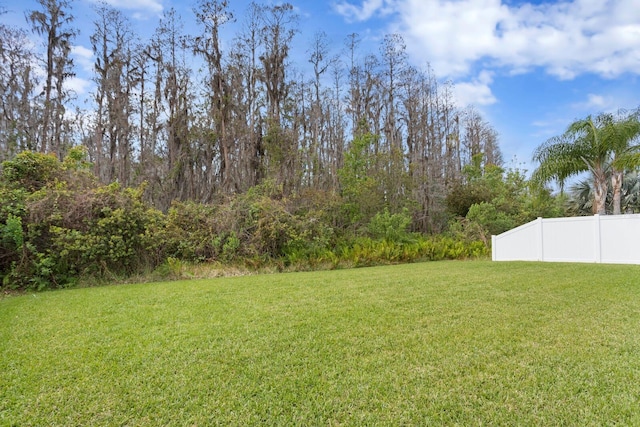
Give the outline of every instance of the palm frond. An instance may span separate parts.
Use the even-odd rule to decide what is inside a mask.
[[[583,148],[577,145],[566,135],[562,135],[549,139],[534,151],[533,160],[539,163],[539,167],[534,172],[532,177],[536,182],[545,183],[554,180],[560,182],[564,182],[568,177],[587,170],[587,165],[581,160],[582,156]]]

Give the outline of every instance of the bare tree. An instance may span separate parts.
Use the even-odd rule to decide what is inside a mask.
[[[463,113],[462,125],[464,129],[463,138],[462,142],[467,155],[466,162],[471,162],[474,157],[481,156],[482,164],[491,164],[501,166],[503,162],[502,155],[498,146],[497,133],[493,127],[483,119],[479,112],[472,106],[468,106]]]
[[[263,25],[261,33],[264,51],[260,57],[263,67],[263,73],[262,78],[266,88],[268,113],[268,118],[276,124],[280,123],[282,104],[287,95],[286,64],[292,40],[297,31],[297,17],[291,4],[286,3],[262,8]]]
[[[38,82],[32,65],[35,61],[35,55],[29,48],[27,36],[23,31],[0,24],[0,161],[9,159],[18,152],[26,149],[33,150],[37,148],[34,143],[38,136],[39,109],[34,107],[35,88]]]
[[[303,127],[309,131],[310,144],[307,148],[307,160],[308,164],[306,168],[309,172],[310,184],[317,187],[324,183],[325,172],[332,162],[329,156],[328,138],[329,134],[329,114],[331,97],[324,94],[322,81],[325,74],[339,59],[335,56],[331,56],[329,48],[330,42],[325,32],[321,31],[315,34],[311,45],[309,61],[313,65],[312,94],[309,110]]]
[[[253,1],[248,7],[240,33],[236,38],[231,52],[229,65],[232,78],[232,92],[234,113],[232,117],[234,138],[239,143],[238,162],[238,169],[240,176],[239,190],[242,191],[259,183],[265,177],[265,154],[263,138],[264,133],[262,127],[264,120],[263,108],[264,104],[264,91],[260,83],[263,79],[263,74],[260,64],[260,50],[262,46],[262,7]]]
[[[103,3],[95,9],[99,19],[95,21],[94,32],[90,38],[94,54],[96,58],[94,63],[96,88],[94,99],[96,105],[95,126],[92,150],[95,170],[97,175],[107,183],[117,179],[124,185],[128,185],[130,180],[133,128],[132,123],[134,108],[132,102],[132,92],[139,81],[133,76],[132,45],[134,35],[127,20],[121,12]]]
[[[262,8],[262,18],[263,26],[260,33],[264,51],[259,58],[262,64],[261,78],[265,88],[267,109],[266,131],[263,139],[267,160],[267,170],[276,180],[280,184],[289,189],[294,181],[295,157],[297,153],[296,147],[291,134],[283,127],[282,114],[284,103],[288,96],[289,85],[286,76],[287,61],[292,40],[297,31],[297,16],[292,5],[287,3]]]
[[[190,71],[185,64],[186,42],[183,32],[183,24],[174,9],[170,9],[163,17],[154,35],[146,54],[156,64],[155,77],[155,88],[152,114],[153,124],[157,130],[155,137],[162,135],[162,139],[167,142],[158,151],[164,155],[162,170],[158,173],[162,186],[156,200],[160,207],[167,208],[172,200],[194,198],[194,154],[191,150],[189,137],[190,129],[190,116],[191,94],[189,89],[191,81]]]
[[[237,165],[232,161],[234,147],[232,147],[234,141],[229,137],[230,105],[231,98],[230,93],[231,89],[225,78],[219,33],[222,26],[234,18],[228,7],[228,2],[224,0],[202,0],[194,10],[198,22],[203,28],[202,34],[194,39],[193,44],[194,52],[203,57],[207,66],[208,74],[206,78],[207,95],[205,101],[208,111],[208,115],[211,122],[210,128],[211,134],[216,140],[220,154],[219,165],[219,183],[223,192],[239,189],[239,176],[234,170]]]
[[[70,6],[69,0],[37,0],[42,10],[35,10],[28,12],[27,17],[32,26],[33,31],[46,38],[45,79],[43,93],[44,98],[43,103],[42,130],[40,136],[39,150],[43,152],[53,152],[61,159],[65,149],[62,139],[63,124],[65,111],[65,104],[69,95],[65,90],[63,85],[66,80],[74,75],[72,71],[73,62],[70,57],[71,43],[76,34],[76,30],[69,27],[74,18],[69,12]]]
[[[348,123],[344,115],[343,94],[342,81],[344,77],[344,68],[342,62],[338,60],[333,62],[331,67],[332,83],[332,88],[328,105],[328,156],[330,160],[329,167],[325,172],[328,173],[329,185],[328,189],[335,190],[338,188],[338,171],[343,165],[343,156],[348,128]]]
[[[383,128],[387,143],[390,149],[400,150],[401,138],[397,120],[397,95],[402,79],[404,79],[407,67],[406,60],[406,46],[402,37],[398,34],[391,34],[384,37],[381,48],[382,57],[384,62],[384,69],[382,73],[385,80],[384,90],[385,94],[385,115]]]

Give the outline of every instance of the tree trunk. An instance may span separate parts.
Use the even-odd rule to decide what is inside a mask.
[[[595,214],[606,215],[606,205],[607,183],[605,175],[603,171],[598,172],[594,172],[594,204]]]
[[[614,171],[612,174],[611,179],[613,194],[613,214],[617,215],[621,214],[621,192],[623,177],[623,172],[619,171]]]

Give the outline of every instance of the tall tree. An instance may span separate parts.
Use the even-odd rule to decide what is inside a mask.
[[[639,143],[638,137],[640,134],[640,121],[638,115],[640,111],[636,111],[626,115],[623,113],[617,118],[610,114],[606,120],[606,124],[603,129],[603,138],[610,141],[612,147],[611,174],[613,214],[621,214],[623,179],[624,181],[625,171],[634,170],[640,165]]]
[[[90,38],[95,58],[94,66],[96,87],[94,98],[96,105],[93,157],[96,174],[107,183],[117,178],[123,185],[128,185],[130,180],[131,156],[132,152],[131,141],[133,137],[132,126],[133,113],[132,92],[140,81],[132,76],[133,61],[132,54],[133,33],[127,20],[121,12],[105,4],[97,6],[96,12],[98,16],[93,33]]]
[[[233,123],[232,128],[235,140],[240,144],[239,150],[238,167],[241,178],[240,183],[240,190],[242,191],[258,184],[264,178],[264,151],[262,123],[263,119],[262,106],[263,102],[262,89],[260,84],[262,73],[259,59],[262,42],[261,34],[262,28],[262,7],[253,1],[248,7],[241,30],[235,40],[230,53],[230,68],[233,81],[232,92],[234,112],[232,116]]]
[[[317,187],[323,184],[324,171],[331,167],[331,163],[328,157],[328,113],[330,109],[327,104],[328,98],[323,92],[323,78],[332,65],[336,63],[337,58],[331,55],[329,48],[330,44],[327,34],[322,31],[315,33],[309,52],[310,54],[308,61],[313,65],[313,77],[311,81],[312,91],[309,111],[305,118],[307,122],[303,127],[308,130],[310,143],[306,150],[308,154],[307,159],[310,182]]]
[[[384,68],[382,72],[385,83],[384,87],[385,97],[385,107],[386,112],[383,127],[387,143],[391,149],[401,150],[401,140],[397,117],[398,113],[397,99],[399,90],[402,82],[406,77],[407,67],[406,61],[407,57],[406,52],[406,46],[401,35],[397,34],[391,34],[384,37],[381,47],[381,51],[384,64]]]
[[[38,83],[33,65],[35,61],[35,54],[29,49],[30,45],[27,34],[20,30],[1,24],[0,26],[0,160],[8,160],[22,150],[33,150],[37,148],[34,143],[38,136],[39,109],[34,105],[35,89]]]
[[[194,155],[190,146],[191,93],[190,89],[191,79],[190,71],[184,62],[187,49],[185,37],[183,33],[183,24],[175,9],[170,9],[162,18],[146,53],[155,65],[155,72],[153,110],[153,125],[159,131],[154,136],[164,142],[164,147],[157,148],[165,157],[158,178],[162,185],[158,189],[157,202],[160,207],[167,209],[173,199],[186,200],[194,197]]]
[[[233,15],[228,9],[228,2],[224,0],[201,0],[194,10],[198,22],[203,28],[202,34],[194,39],[193,48],[195,53],[203,57],[207,66],[208,74],[206,78],[207,95],[205,100],[211,125],[211,134],[216,140],[220,155],[219,164],[219,180],[222,190],[226,192],[239,190],[239,177],[235,170],[237,164],[232,161],[234,149],[232,139],[228,130],[231,112],[230,102],[232,98],[230,92],[231,88],[224,76],[220,37],[220,31],[222,26],[233,19]]]
[[[501,166],[503,162],[502,156],[498,146],[498,135],[494,128],[484,120],[477,110],[473,106],[469,106],[464,111],[462,115],[462,124],[464,131],[463,137],[463,142],[468,158],[468,162],[471,162],[476,156],[481,155],[482,162],[486,165],[494,165]]]
[[[264,52],[260,57],[263,67],[262,77],[266,89],[268,112],[268,119],[277,124],[280,123],[282,105],[287,96],[286,61],[289,55],[292,40],[297,31],[297,16],[290,2],[262,8],[263,27],[261,32]]]
[[[297,32],[297,23],[298,17],[293,7],[289,2],[277,5],[265,7],[261,10],[263,26],[261,31],[262,45],[264,50],[260,58],[262,65],[262,81],[265,87],[267,110],[266,130],[264,140],[268,164],[267,169],[278,183],[290,189],[295,180],[294,174],[297,152],[296,141],[293,141],[292,134],[284,126],[282,114],[285,105],[285,101],[289,95],[289,81],[286,76],[287,62],[293,38]]]
[[[332,62],[331,70],[332,82],[332,89],[330,93],[330,99],[328,103],[328,142],[329,146],[328,153],[330,160],[330,167],[328,171],[330,182],[329,190],[334,190],[338,188],[338,170],[343,166],[343,157],[348,129],[348,122],[344,113],[343,94],[342,81],[344,77],[344,68],[341,61],[337,60]]]
[[[37,0],[42,9],[28,12],[27,17],[35,33],[46,38],[45,79],[43,93],[44,97],[40,151],[45,152],[53,152],[62,160],[64,148],[62,138],[63,125],[65,110],[65,103],[69,95],[64,88],[64,82],[74,75],[72,71],[73,62],[70,57],[71,43],[77,33],[75,29],[69,27],[74,18],[69,11],[71,6],[69,0]]]
[[[355,132],[359,122],[364,119],[363,105],[362,100],[362,68],[357,54],[361,41],[360,36],[356,33],[352,33],[346,37],[344,44],[348,56],[347,60],[349,88],[346,99],[347,103],[346,108],[346,112],[351,114],[351,122],[354,133]]]

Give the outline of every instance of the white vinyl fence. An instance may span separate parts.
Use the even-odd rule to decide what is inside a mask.
[[[586,217],[538,219],[496,236],[492,236],[492,260],[497,261],[513,261],[518,260],[564,262],[612,263],[619,264],[640,264],[640,214],[605,216],[597,215]]]

